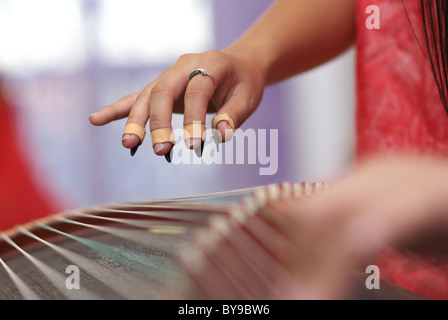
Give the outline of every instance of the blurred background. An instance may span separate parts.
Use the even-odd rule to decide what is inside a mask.
[[[2,117],[10,123],[0,128],[4,141],[0,153],[0,185],[0,229],[42,214],[103,203],[137,201],[208,193],[288,181],[293,182],[331,180],[351,165],[354,142],[354,101],[355,56],[354,48],[327,64],[284,82],[268,87],[258,111],[241,128],[279,129],[279,169],[275,175],[259,176],[260,165],[173,165],[154,155],[150,143],[145,143],[134,157],[120,145],[125,119],[103,127],[93,127],[87,119],[90,114],[126,95],[141,89],[175,61],[180,54],[223,48],[235,40],[271,4],[272,0],[35,0],[0,0],[0,75],[4,109],[10,110]],[[182,127],[182,116],[174,116],[173,128]],[[46,204],[37,206],[33,201]]]

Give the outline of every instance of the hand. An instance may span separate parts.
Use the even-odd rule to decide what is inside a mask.
[[[374,256],[378,249],[385,245],[399,246],[406,249],[418,249],[425,253],[432,251],[448,253],[448,196],[448,161],[443,158],[423,156],[400,155],[393,157],[374,157],[359,164],[352,176],[334,186],[331,191],[305,199],[280,199],[268,202],[266,210],[277,213],[277,219],[264,219],[283,235],[287,241],[273,241],[278,245],[275,251],[278,258],[294,276],[295,280],[291,281],[290,298],[339,298],[348,295],[351,287],[352,271],[357,270],[364,273],[365,268],[374,262]],[[268,216],[260,212],[262,218]]]
[[[209,51],[199,54],[187,54],[180,57],[174,65],[166,69],[159,77],[152,81],[142,90],[124,97],[90,116],[90,122],[94,125],[104,125],[112,121],[128,117],[127,124],[133,123],[145,128],[149,118],[154,152],[158,155],[167,155],[174,144],[170,136],[172,112],[184,113],[184,127],[199,122],[205,126],[206,112],[217,112],[217,114],[227,114],[233,121],[234,128],[225,120],[218,122],[216,128],[219,132],[221,141],[228,141],[236,129],[254,112],[261,100],[265,84],[262,72],[258,66],[248,59],[244,59],[229,49],[221,51]],[[127,133],[122,136],[122,143],[125,148],[130,148],[134,154],[141,142],[137,134]],[[197,149],[205,137],[193,136],[185,141],[186,145],[191,149]],[[203,68],[213,77],[214,81],[209,77],[198,75],[189,80],[189,76],[192,71],[199,68]],[[164,137],[156,136],[158,132],[168,132]]]

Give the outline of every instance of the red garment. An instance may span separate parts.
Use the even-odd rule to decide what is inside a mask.
[[[357,5],[357,123],[357,155],[358,159],[379,151],[417,150],[430,153],[448,153],[448,118],[445,112],[426,56],[417,39],[424,45],[423,40],[419,4],[418,0],[405,0],[406,11],[401,0],[358,0]],[[448,259],[419,256],[393,250],[388,250],[379,254],[377,262],[383,278],[432,299],[448,299]],[[371,13],[366,13],[366,8],[371,5],[376,5],[380,11],[380,29],[368,29],[365,22]],[[406,15],[407,10],[409,21]]]
[[[19,152],[18,147],[22,144],[16,138],[14,134],[15,131],[12,111],[7,103],[0,97],[0,202],[0,230],[6,230],[18,224],[22,224],[34,219],[56,212],[53,207],[50,201],[41,194],[32,179],[26,163]]]

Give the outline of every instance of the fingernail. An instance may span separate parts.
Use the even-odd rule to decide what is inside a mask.
[[[171,147],[171,148],[167,154],[165,154],[165,159],[169,162],[167,163],[171,163],[171,154],[173,147]]]
[[[156,143],[153,148],[154,152],[155,153],[157,154],[159,152],[165,147],[165,144],[163,143]]]
[[[224,131],[224,141],[226,142],[230,140],[232,138],[234,131],[233,127],[226,121],[224,120],[222,121],[221,121],[217,124],[217,128],[220,132],[223,131]]]
[[[196,154],[198,157],[202,157],[202,155],[204,147],[204,141],[201,141],[200,147],[198,147],[194,149]]]
[[[89,117],[90,119],[90,117],[95,115],[99,112],[96,112],[91,114],[90,113]]]
[[[227,123],[226,122],[225,131],[225,140],[226,142],[230,140],[232,138],[234,131],[231,125]]]
[[[122,141],[123,141],[131,137],[131,135],[129,134],[124,134],[122,137]]]
[[[186,147],[190,149],[195,149],[199,147],[202,141],[202,139],[198,138],[190,138],[185,140]]]

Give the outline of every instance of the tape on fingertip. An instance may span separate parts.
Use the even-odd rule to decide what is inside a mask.
[[[234,130],[235,130],[235,126],[234,122],[231,117],[227,114],[220,114],[214,116],[212,122],[212,128],[215,129],[216,129],[217,125],[220,121],[227,121],[232,128]]]
[[[140,139],[140,143],[142,143],[145,137],[146,133],[146,131],[144,127],[136,123],[127,123],[125,127],[123,135],[124,134],[133,134],[137,136]]]
[[[153,147],[156,143],[160,143],[169,142],[174,145],[175,143],[174,134],[172,129],[170,128],[160,128],[162,129],[157,129],[152,131],[151,133],[152,143]]]
[[[202,124],[189,124],[184,126],[184,140],[186,140],[190,138],[200,138],[201,140],[205,140],[205,138],[204,134],[206,130],[206,126]]]

